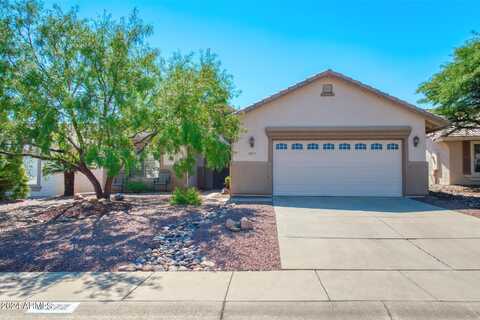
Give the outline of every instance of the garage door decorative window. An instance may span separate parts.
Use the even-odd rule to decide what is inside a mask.
[[[319,145],[316,143],[311,143],[307,145],[307,149],[310,150],[317,150],[319,149]]]
[[[375,143],[371,144],[371,150],[382,150],[382,144],[378,143]]]
[[[335,144],[327,143],[323,145],[323,149],[326,150],[334,150],[335,146],[333,145]]]
[[[277,144],[276,145],[276,150],[286,150],[287,148],[287,144],[283,143],[279,143]]]
[[[343,143],[339,145],[339,149],[342,150],[350,150],[350,144],[346,143]]]
[[[399,149],[399,145],[395,143],[389,143],[391,144],[387,144],[387,150],[397,150]]]
[[[298,143],[294,143],[293,145],[292,143],[292,150],[302,150],[303,148],[303,144]]]
[[[358,143],[356,144],[355,145],[355,150],[366,150],[367,148],[366,144],[362,143]]]

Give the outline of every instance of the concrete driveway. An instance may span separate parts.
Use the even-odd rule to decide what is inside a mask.
[[[274,207],[276,212],[282,269],[349,270],[480,270],[480,219],[440,208],[405,198],[335,197],[279,197],[274,199]]]

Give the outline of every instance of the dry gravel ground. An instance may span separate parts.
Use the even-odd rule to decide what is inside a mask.
[[[457,211],[480,218],[480,186],[460,186],[452,185],[448,186],[436,185],[430,185],[429,195],[415,199],[417,200],[448,209]]]
[[[162,233],[165,227],[175,225],[184,221],[201,221],[193,230],[190,242],[201,249],[201,258],[214,262],[215,266],[207,269],[214,270],[274,270],[280,268],[280,262],[274,210],[271,205],[259,204],[225,204],[226,199],[218,194],[210,194],[204,198],[204,203],[200,207],[182,206],[170,206],[168,195],[126,195],[124,201],[101,202],[75,201],[71,198],[42,199],[11,203],[0,203],[0,272],[13,271],[116,271],[120,265],[131,264],[145,256],[145,252],[155,247],[153,238]],[[254,229],[250,231],[232,232],[225,227],[225,219],[230,218],[238,221],[242,217],[246,217],[254,221]]]

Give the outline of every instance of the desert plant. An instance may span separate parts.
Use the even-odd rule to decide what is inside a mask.
[[[147,187],[149,186],[143,182],[139,181],[128,181],[126,185],[127,192],[138,193],[148,192],[152,191],[151,188]]]
[[[232,177],[228,176],[224,178],[226,179],[225,180],[224,184],[225,188],[228,188],[226,189],[230,190],[231,182],[231,178]]]
[[[170,203],[173,205],[193,205],[197,206],[201,204],[200,194],[199,193],[197,189],[193,187],[187,188],[183,188],[177,187],[174,191],[171,198]]]
[[[24,198],[28,195],[29,188],[28,185],[28,178],[26,174],[22,158],[20,157],[6,157],[0,156],[0,200],[12,200]]]

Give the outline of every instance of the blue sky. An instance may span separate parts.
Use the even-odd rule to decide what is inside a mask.
[[[232,103],[237,107],[244,107],[318,72],[330,68],[415,104],[420,97],[415,92],[417,85],[439,70],[440,65],[449,61],[453,49],[469,38],[473,30],[480,31],[480,1],[402,0],[394,1],[334,0],[300,1],[249,1],[189,1],[185,0],[153,1],[98,0],[94,1],[68,0],[58,1],[47,0],[45,4],[59,3],[66,8],[77,4],[83,17],[95,17],[105,10],[115,17],[127,16],[134,7],[138,9],[144,22],[154,25],[154,35],[150,40],[151,45],[160,49],[165,57],[176,51],[187,53],[209,48],[218,55],[223,65],[234,77],[234,82],[241,93]]]

